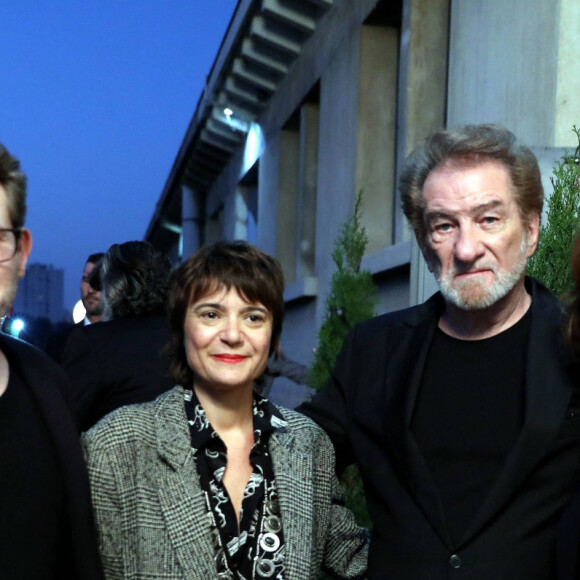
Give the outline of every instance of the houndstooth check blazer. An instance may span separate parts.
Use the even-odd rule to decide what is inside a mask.
[[[175,387],[152,402],[121,408],[106,417],[83,436],[83,447],[88,468],[102,560],[107,579],[165,579],[210,580],[217,577],[207,509],[195,464],[183,401],[184,389]],[[325,433],[309,419],[293,411],[280,409],[288,423],[287,430],[272,433],[269,444],[277,485],[286,546],[285,565],[285,580],[316,579],[322,567],[343,578],[362,578],[366,569],[369,532],[356,526],[353,516],[343,505],[343,495],[335,475],[333,447]]]

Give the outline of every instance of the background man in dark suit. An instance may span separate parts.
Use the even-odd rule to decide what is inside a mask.
[[[172,264],[165,255],[146,242],[133,241],[112,245],[102,259],[99,285],[102,289],[103,322],[75,330],[73,340],[69,340],[63,356],[63,367],[69,375],[74,412],[80,430],[85,431],[107,414],[121,406],[153,400],[174,385],[168,371],[167,361],[162,355],[162,350],[171,337],[166,317],[167,293]],[[91,275],[91,283],[96,284]]]
[[[34,347],[0,333],[0,577],[4,580],[52,578],[97,580],[101,578],[100,565],[93,528],[87,476],[75,427],[61,393],[66,377],[56,364]],[[23,276],[32,244],[30,232],[24,226],[26,207],[26,178],[20,170],[19,162],[0,144],[0,310],[2,317],[9,310],[16,295],[18,280]]]
[[[84,267],[80,288],[81,294],[81,300],[86,311],[84,325],[102,321],[102,305],[100,301],[101,291],[90,284],[91,275],[93,271],[103,257],[105,253],[94,253],[88,257]]]
[[[577,368],[567,361],[560,338],[560,304],[539,283],[525,277],[526,261],[535,251],[544,196],[537,162],[530,150],[518,143],[512,133],[498,126],[484,125],[434,133],[408,157],[400,182],[403,207],[427,263],[439,282],[440,292],[420,306],[385,315],[355,327],[347,339],[326,390],[300,409],[320,423],[329,433],[342,463],[359,462],[374,526],[368,577],[378,579],[416,580],[458,578],[469,580],[551,579],[555,577],[555,526],[580,472],[580,419],[578,415]]]
[[[80,286],[81,300],[85,309],[86,314],[84,319],[77,323],[69,326],[53,334],[48,338],[45,349],[45,352],[60,364],[62,364],[66,345],[71,334],[75,328],[79,328],[102,320],[102,306],[100,302],[101,290],[90,285],[91,275],[103,257],[105,253],[93,253],[88,257],[84,267]]]

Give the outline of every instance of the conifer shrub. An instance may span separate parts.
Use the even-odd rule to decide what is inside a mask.
[[[362,203],[362,190],[356,197],[353,216],[341,226],[340,233],[335,242],[332,258],[337,268],[331,279],[331,287],[327,297],[324,319],[318,334],[318,343],[313,364],[309,374],[309,385],[318,390],[322,388],[330,375],[347,333],[353,325],[375,316],[375,301],[373,297],[376,288],[370,271],[361,269],[361,263],[368,241],[365,229],[360,222]],[[359,524],[370,528],[371,524],[359,471],[355,465],[350,465],[340,479],[347,496],[347,505],[354,513]]]
[[[528,262],[527,273],[540,281],[559,297],[564,297],[571,287],[570,266],[570,253],[573,240],[577,232],[580,218],[580,168],[579,164],[580,152],[580,129],[573,125],[573,130],[578,140],[579,144],[575,151],[574,155],[565,154],[561,160],[556,162],[551,179],[553,191],[547,202],[546,222],[540,229],[538,247],[534,255]]]

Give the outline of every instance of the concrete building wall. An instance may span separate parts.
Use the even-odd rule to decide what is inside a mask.
[[[64,321],[68,315],[64,307],[64,269],[55,268],[51,265],[33,263],[28,265],[25,276],[19,283],[19,289],[14,304],[14,311],[16,315],[34,318],[48,318],[51,322],[56,323]]]
[[[452,4],[450,27],[448,116],[448,126],[470,123],[492,122],[502,124],[513,130],[526,144],[553,146],[555,141],[556,101],[558,70],[559,0],[521,0],[517,2],[505,2],[501,0],[454,0]]]

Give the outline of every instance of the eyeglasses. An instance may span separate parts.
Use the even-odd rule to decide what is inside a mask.
[[[22,228],[0,228],[0,263],[11,260],[16,254],[19,248],[19,244]]]

